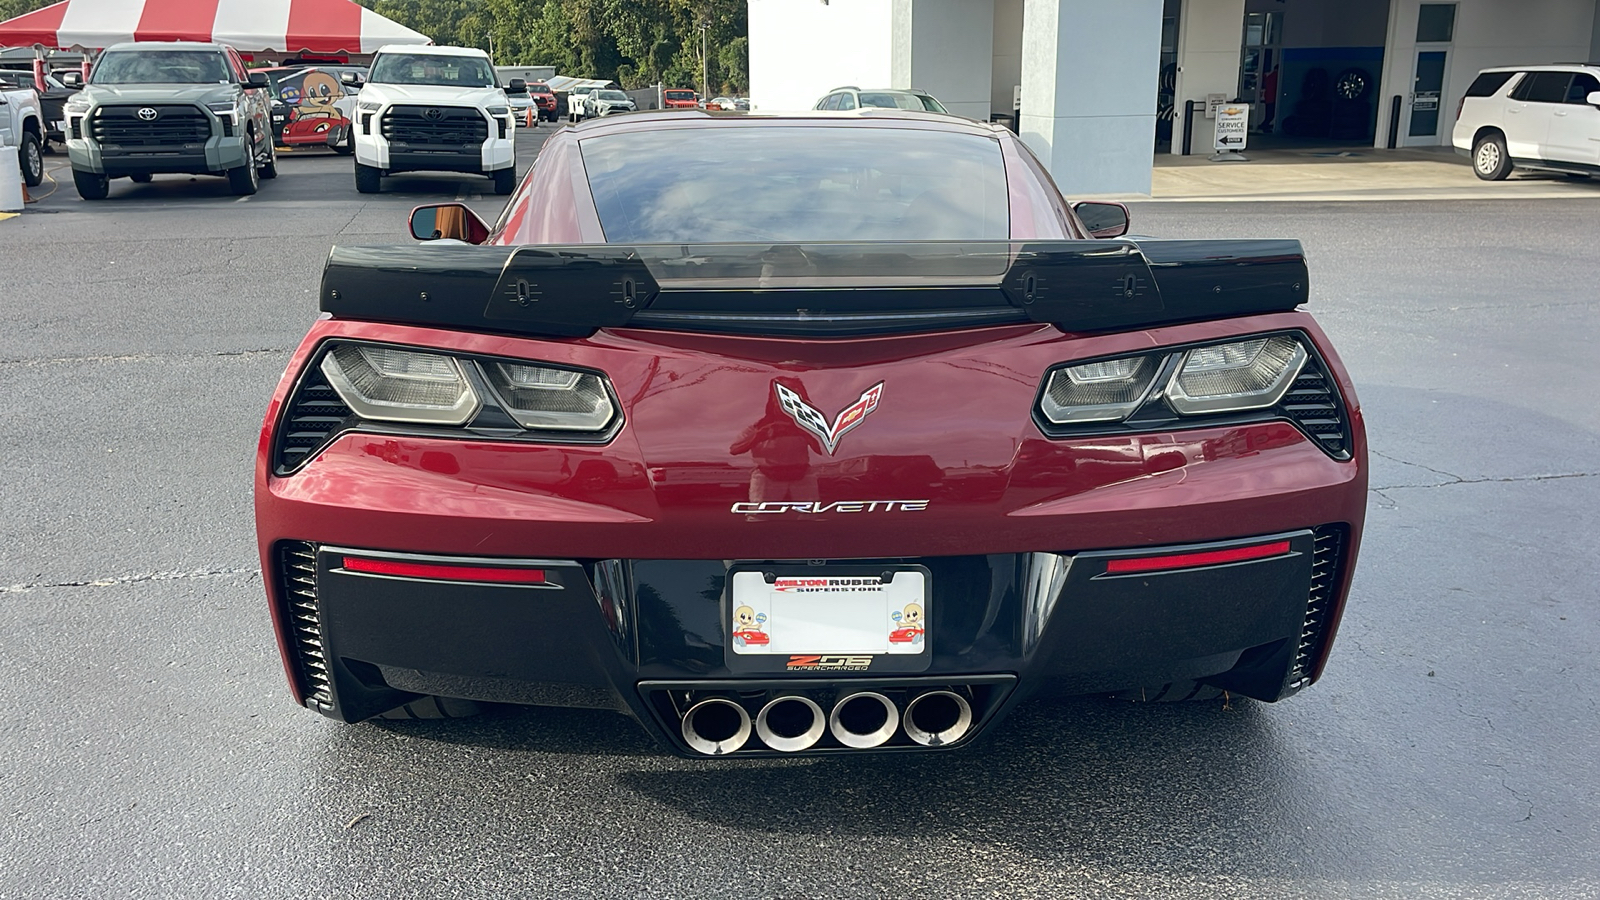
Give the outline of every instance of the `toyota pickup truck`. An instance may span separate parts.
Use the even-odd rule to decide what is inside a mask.
[[[354,130],[356,189],[363,194],[380,192],[382,176],[411,171],[439,171],[483,174],[493,179],[496,194],[509,195],[516,185],[515,154],[515,125],[507,94],[526,92],[526,82],[515,78],[502,90],[488,55],[477,48],[404,45],[380,47],[372,62],[369,79],[358,97]]]
[[[42,152],[43,132],[40,101],[32,86],[30,75],[26,84],[8,79],[9,73],[0,72],[0,147],[17,147],[20,166],[25,184],[30,187],[38,186],[42,182],[44,171]]]
[[[67,144],[76,190],[87,201],[107,198],[112,178],[127,177],[137,183],[148,183],[154,174],[171,173],[226,176],[234,194],[249,195],[257,192],[260,180],[277,177],[276,158],[270,118],[270,83],[266,73],[249,71],[237,51],[224,44],[188,42],[129,42],[108,47],[95,66],[86,87],[65,104]]]

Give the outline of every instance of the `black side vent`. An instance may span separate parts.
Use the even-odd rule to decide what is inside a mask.
[[[316,547],[309,542],[281,542],[278,546],[280,585],[286,607],[285,611],[292,635],[291,651],[295,659],[295,667],[302,694],[308,707],[326,714],[333,708],[332,692],[323,643],[316,583]]]
[[[1309,435],[1320,443],[1329,454],[1342,460],[1349,457],[1349,427],[1344,408],[1333,383],[1320,361],[1314,357],[1309,359],[1292,386],[1279,405],[1279,409]]]
[[[303,377],[288,401],[286,414],[278,433],[277,445],[274,449],[274,468],[279,475],[294,471],[341,432],[353,414],[328,383],[318,364],[307,368]]]
[[[1327,642],[1329,617],[1336,595],[1342,569],[1343,553],[1347,537],[1347,527],[1339,524],[1323,526],[1315,530],[1311,580],[1306,615],[1294,660],[1288,678],[1287,691],[1293,692],[1309,684],[1314,667]]]

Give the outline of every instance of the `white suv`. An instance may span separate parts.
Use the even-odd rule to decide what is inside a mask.
[[[1459,153],[1470,156],[1475,173],[1483,180],[1502,180],[1516,167],[1554,171],[1580,176],[1600,174],[1600,63],[1487,68],[1476,77],[1459,106],[1451,142]]]
[[[496,194],[510,194],[516,185],[515,126],[507,92],[499,87],[497,75],[487,54],[476,48],[397,45],[381,47],[373,58],[368,79],[357,98],[354,131],[356,187],[362,193],[378,192],[383,175],[409,171],[447,171],[485,174],[494,180]],[[520,80],[512,80],[510,91],[526,91]]]

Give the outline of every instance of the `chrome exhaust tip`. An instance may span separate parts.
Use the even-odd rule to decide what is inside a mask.
[[[820,739],[826,729],[826,717],[818,704],[809,698],[801,695],[784,695],[775,698],[761,708],[755,721],[755,731],[759,739],[770,748],[782,752],[796,752],[810,748]]]
[[[933,747],[946,745],[957,741],[970,730],[973,719],[971,706],[965,698],[949,690],[937,690],[919,694],[908,703],[905,713],[905,730],[908,737],[919,745]]]
[[[888,697],[876,692],[862,691],[844,696],[835,703],[828,719],[829,729],[836,740],[848,748],[867,749],[882,745],[893,736],[899,726],[899,711]]]
[[[689,748],[706,755],[725,755],[739,750],[749,739],[752,729],[751,717],[742,706],[730,699],[713,697],[701,701],[690,707],[683,717],[681,725],[682,735]]]

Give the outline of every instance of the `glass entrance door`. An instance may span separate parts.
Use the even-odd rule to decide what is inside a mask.
[[[1411,118],[1407,135],[1412,138],[1436,137],[1439,129],[1439,112],[1444,81],[1447,50],[1430,50],[1417,53],[1411,100]]]
[[[1405,132],[1404,145],[1435,145],[1440,143],[1441,109],[1445,102],[1443,92],[1448,76],[1448,61],[1457,9],[1457,3],[1421,3],[1418,8],[1416,36],[1416,52],[1409,108],[1409,119]]]

